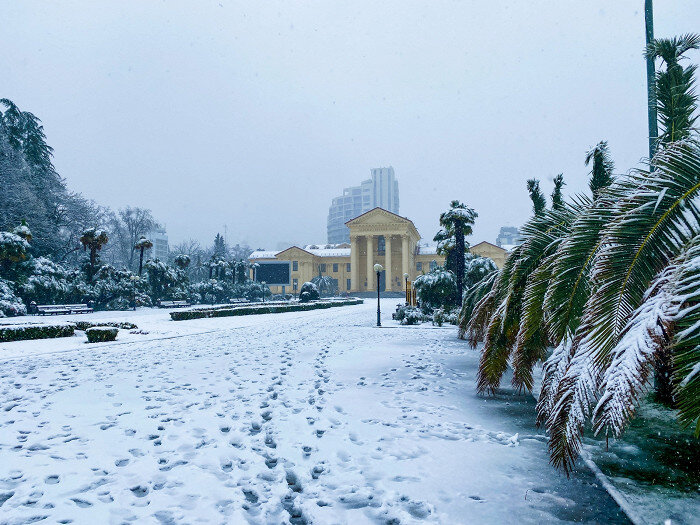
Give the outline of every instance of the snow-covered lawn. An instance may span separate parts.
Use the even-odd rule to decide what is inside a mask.
[[[175,322],[167,321],[167,312],[153,310],[78,317],[88,320],[98,317],[133,321],[149,335],[121,333],[118,342],[87,345],[82,334],[73,338],[1,344],[0,353],[0,523],[23,523],[45,517],[47,522],[106,523],[136,522],[143,523],[464,523],[625,522],[613,501],[585,468],[569,479],[548,466],[545,438],[533,425],[534,399],[504,391],[494,398],[480,398],[473,391],[478,354],[456,339],[454,327],[399,327],[388,318],[397,300],[384,300],[385,328],[373,328],[375,303],[309,312]]]

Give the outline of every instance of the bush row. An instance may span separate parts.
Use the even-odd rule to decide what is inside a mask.
[[[0,342],[41,339],[63,337],[69,337],[74,335],[75,327],[71,324],[61,324],[47,325],[38,324],[34,325],[0,326]]]
[[[349,299],[340,301],[323,301],[307,303],[303,304],[299,303],[272,305],[234,307],[222,309],[197,309],[181,311],[175,311],[170,313],[171,318],[176,321],[205,318],[236,316],[303,311],[322,309],[343,306],[363,304],[363,299]]]

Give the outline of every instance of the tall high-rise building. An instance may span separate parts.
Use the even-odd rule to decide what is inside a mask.
[[[349,229],[345,226],[346,222],[372,209],[379,207],[396,214],[399,214],[399,190],[393,167],[371,169],[371,178],[361,182],[359,186],[350,187],[343,190],[343,194],[333,199],[329,211],[327,225],[327,235],[328,243],[335,244],[350,242]]]

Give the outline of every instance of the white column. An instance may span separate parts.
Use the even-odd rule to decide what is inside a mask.
[[[391,235],[387,235],[385,238],[385,272],[386,290],[390,292],[393,288],[392,273],[392,256],[391,249],[392,251]]]
[[[409,237],[405,235],[401,237],[402,243],[402,266],[404,274],[408,273],[411,275],[410,279],[412,280],[412,276],[410,269],[409,262]]]
[[[360,283],[359,278],[359,254],[358,237],[354,236],[355,237],[351,237],[351,287],[352,291],[361,291]]]
[[[374,282],[375,280],[373,265],[374,267],[374,238],[371,234],[366,236],[367,242],[367,291],[371,291],[375,290]]]

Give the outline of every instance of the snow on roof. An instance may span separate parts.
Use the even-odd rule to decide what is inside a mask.
[[[351,248],[322,248],[318,249],[305,249],[314,255],[321,257],[350,257]]]
[[[431,255],[436,255],[438,247],[437,244],[429,243],[418,243],[418,254]]]
[[[274,259],[280,251],[261,250],[255,250],[249,255],[249,259]]]

